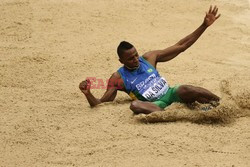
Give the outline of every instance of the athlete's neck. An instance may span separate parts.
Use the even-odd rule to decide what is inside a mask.
[[[140,67],[140,63],[139,66],[133,68],[127,67],[129,66],[124,65],[127,69],[132,71],[138,69]]]

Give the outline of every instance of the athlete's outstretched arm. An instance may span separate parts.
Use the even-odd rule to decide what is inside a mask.
[[[106,91],[102,97],[101,99],[96,98],[90,91],[91,85],[91,84],[90,80],[86,79],[88,80],[83,81],[79,84],[79,88],[86,97],[91,107],[93,107],[101,103],[105,102],[109,102],[114,100],[117,94],[117,90],[120,89],[121,81],[120,75],[116,72],[110,77],[110,78],[108,82],[107,90]]]
[[[182,39],[174,45],[167,48],[163,50],[158,50],[149,52],[144,55],[144,59],[145,57],[151,64],[156,65],[157,62],[164,62],[168,61],[172,59],[187,49],[194,44],[197,40],[207,28],[208,27],[214,23],[214,21],[220,17],[220,13],[219,15],[217,15],[218,9],[216,6],[212,7],[211,5],[210,8],[208,12],[206,12],[206,15],[203,22],[195,31],[184,38]]]

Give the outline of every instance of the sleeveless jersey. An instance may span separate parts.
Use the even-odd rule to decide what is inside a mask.
[[[142,57],[139,57],[140,66],[135,70],[129,70],[125,67],[121,67],[118,71],[122,78],[125,86],[126,91],[132,99],[136,99],[144,101],[154,101],[161,98],[168,91],[169,87],[167,82],[165,78],[161,77],[156,69],[147,61]]]

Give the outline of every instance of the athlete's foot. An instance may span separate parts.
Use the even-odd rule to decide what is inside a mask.
[[[209,104],[210,104],[214,107],[216,107],[220,105],[220,102],[218,101],[210,101]]]
[[[186,103],[186,105],[189,109],[194,110],[196,108],[197,104],[198,103],[195,102],[191,103]]]
[[[214,108],[215,108],[220,105],[219,101],[210,101],[207,105],[202,107],[201,110],[204,111],[208,111]]]
[[[209,106],[205,106],[200,109],[203,111],[208,111],[214,108],[214,106],[213,108],[210,104]]]

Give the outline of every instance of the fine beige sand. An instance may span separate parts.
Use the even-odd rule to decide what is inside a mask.
[[[250,6],[248,0],[181,0],[177,1],[169,0],[43,0],[0,0],[0,7],[0,148],[0,167],[7,167],[21,166],[26,167],[44,166],[48,167],[93,166],[134,166],[205,167],[250,167],[250,53]],[[195,30],[202,22],[206,12],[210,5],[217,5],[222,16],[210,27],[192,47],[169,62],[158,64],[158,69],[161,75],[167,78],[170,85],[183,84],[189,84],[207,88],[222,98],[221,103],[218,107],[206,112],[199,110],[204,106],[197,103],[188,107],[182,104],[173,104],[164,111],[150,114],[134,116],[129,109],[130,99],[125,93],[119,92],[114,102],[106,103],[94,108],[90,108],[86,99],[78,88],[78,84],[87,77],[94,77],[105,80],[121,66],[116,53],[116,49],[120,41],[126,40],[134,44],[140,55],[150,50],[163,49],[173,44]],[[91,92],[100,99],[105,90],[101,89],[96,89]]]

